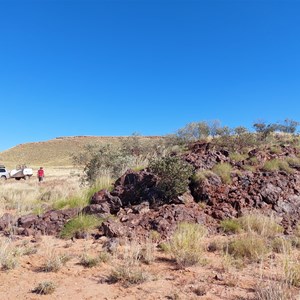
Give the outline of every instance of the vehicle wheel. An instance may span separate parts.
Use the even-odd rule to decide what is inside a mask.
[[[15,180],[20,180],[22,178],[15,178]]]
[[[24,180],[28,180],[30,178],[27,174],[25,177],[24,175]]]
[[[5,176],[1,176],[0,180],[1,178],[1,181],[3,181],[7,179]]]

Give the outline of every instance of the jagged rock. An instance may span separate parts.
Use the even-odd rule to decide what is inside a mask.
[[[122,202],[122,206],[124,207],[133,205],[137,205],[143,202],[148,202],[150,205],[153,204],[154,200],[159,198],[160,196],[156,188],[157,182],[157,178],[154,174],[144,170],[137,172],[131,171],[133,170],[129,170],[115,182],[114,189],[111,194],[120,198]]]
[[[108,203],[104,203],[102,204],[92,204],[85,207],[82,212],[85,214],[92,215],[96,215],[99,217],[105,217],[109,215],[110,213],[110,211]]]
[[[5,213],[0,219],[0,230],[4,230],[10,226],[12,226],[16,223],[17,219],[17,218],[12,215],[8,213]]]
[[[99,206],[98,207],[99,213],[107,213],[116,214],[120,209],[122,205],[120,198],[114,195],[113,195],[108,191],[104,189],[94,194],[91,199],[91,204],[94,204],[102,206],[101,210]]]
[[[102,226],[101,226],[105,236],[110,237],[120,237],[125,236],[125,229],[120,222],[115,221],[111,220],[108,220],[104,222],[103,221]]]
[[[265,202],[268,204],[276,204],[278,201],[280,197],[282,190],[281,188],[270,183],[267,183],[267,184],[261,187],[260,192],[261,195],[264,202]]]
[[[38,216],[36,215],[31,214],[23,216],[18,219],[18,226],[25,228],[25,229],[30,227],[34,225],[37,221],[38,220]]]

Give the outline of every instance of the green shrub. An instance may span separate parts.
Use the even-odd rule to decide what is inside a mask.
[[[60,233],[60,237],[67,239],[70,238],[75,237],[77,234],[86,233],[93,229],[94,229],[99,226],[100,226],[103,221],[103,219],[98,218],[92,215],[86,215],[82,214],[72,219],[68,222],[66,223],[64,227]]]
[[[171,254],[171,255],[175,260],[179,267],[183,268],[189,266],[197,264],[201,261],[202,257],[203,247],[203,239],[207,233],[207,230],[203,226],[198,224],[180,223],[177,229],[171,239],[163,246],[164,250]]]
[[[221,178],[223,183],[228,184],[232,183],[231,182],[231,178],[232,166],[228,163],[219,163],[221,164],[216,164],[212,169],[213,172],[217,174]]]
[[[189,179],[192,175],[193,171],[193,167],[179,158],[177,157],[166,157],[150,161],[149,168],[150,170],[159,177],[159,180],[157,188],[162,194],[165,200],[172,200],[172,198],[184,193],[188,189]]]

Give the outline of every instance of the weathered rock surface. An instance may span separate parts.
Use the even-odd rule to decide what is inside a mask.
[[[31,214],[16,218],[8,214],[4,214],[0,219],[0,230],[5,231],[11,230],[7,233],[15,233],[21,235],[32,235],[36,234],[51,235],[56,235],[62,228],[67,221],[74,217],[79,213],[79,209],[68,209],[64,210],[56,210],[58,211],[51,210],[42,215],[37,215]]]
[[[156,188],[157,182],[157,178],[154,174],[144,170],[137,172],[131,171],[133,170],[128,170],[125,174],[118,179],[115,183],[113,191],[111,193],[112,195],[120,198],[122,203],[123,207],[139,204],[143,202],[148,202],[151,206],[155,203],[157,199],[160,199],[160,195]]]

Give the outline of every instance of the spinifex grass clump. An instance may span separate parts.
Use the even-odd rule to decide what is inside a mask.
[[[91,268],[96,266],[100,264],[100,259],[97,257],[93,257],[85,253],[86,254],[83,254],[80,260],[80,265],[81,265],[87,268]]]
[[[206,228],[201,225],[197,224],[181,223],[178,227],[171,239],[163,246],[166,251],[174,258],[179,267],[183,268],[197,264],[201,262],[203,249],[203,238],[206,236],[207,232]]]
[[[1,269],[7,271],[13,269],[17,267],[19,263],[18,258],[20,253],[17,248],[13,247],[10,242],[11,241],[5,241],[1,243],[0,244],[0,265]]]
[[[294,172],[294,170],[290,167],[289,163],[285,160],[277,159],[271,159],[273,160],[266,161],[263,167],[263,170],[271,172],[274,171],[284,171],[290,174],[293,174]]]
[[[202,171],[197,171],[192,177],[192,182],[195,183],[200,183],[207,179],[211,178],[212,177],[217,177],[219,176],[210,170],[200,170]]]
[[[264,237],[274,237],[279,234],[283,232],[283,228],[276,222],[273,216],[269,217],[258,213],[254,214],[255,213],[247,215],[246,215],[237,219],[238,223],[241,225],[242,229],[250,233],[254,232]]]
[[[256,262],[262,260],[266,255],[269,251],[268,245],[266,240],[260,236],[253,234],[249,233],[243,236],[237,236],[228,243],[224,248],[225,252],[231,255],[237,259],[241,259],[245,260],[249,262]]]
[[[220,228],[226,233],[238,233],[242,231],[242,227],[238,219],[225,219],[220,222]]]
[[[79,234],[79,235],[83,233],[87,233],[93,229],[98,228],[96,227],[100,226],[103,221],[103,219],[97,217],[92,215],[86,215],[82,214],[72,219],[68,222],[65,225],[60,234],[61,237],[66,239],[74,237]]]
[[[232,167],[230,164],[226,163],[219,163],[221,164],[216,164],[212,169],[213,172],[217,174],[221,178],[223,183],[230,184],[231,182],[231,177]]]

